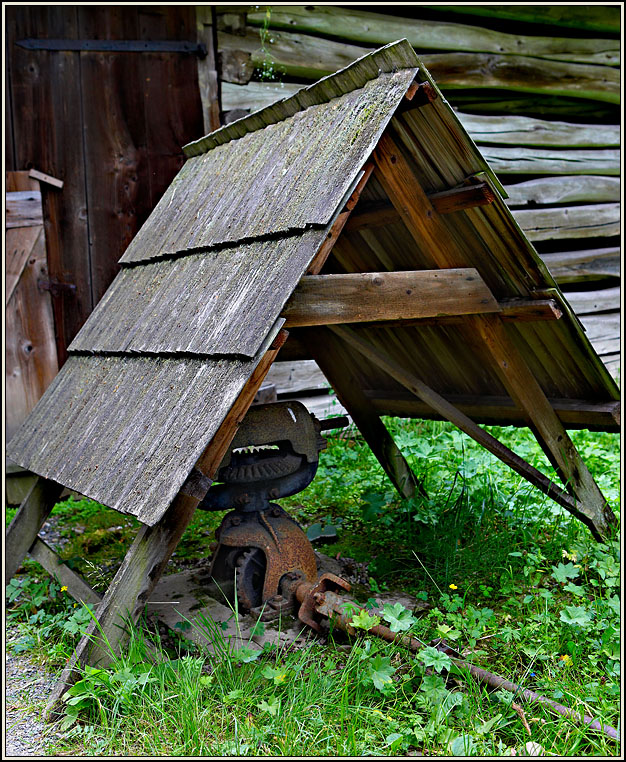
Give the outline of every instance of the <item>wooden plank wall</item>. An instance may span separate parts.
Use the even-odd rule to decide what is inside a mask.
[[[588,336],[612,373],[619,375],[620,196],[619,159],[620,131],[619,85],[620,71],[620,13],[617,6],[595,6],[579,14],[558,14],[552,8],[484,5],[469,9],[459,6],[385,6],[383,13],[332,6],[216,6],[218,59],[223,117],[227,122],[295,92],[298,88],[345,65],[370,49],[407,36],[509,193],[508,205],[553,274],[587,329]],[[325,382],[308,364],[300,372],[291,365],[275,371],[277,384],[286,393],[285,378],[299,393],[308,381],[315,389]]]
[[[62,291],[52,295],[59,361],[64,362],[68,345],[116,274],[118,260],[184,161],[181,146],[204,133],[202,106],[198,84],[198,59],[194,55],[175,53],[128,53],[26,50],[15,42],[28,38],[79,39],[172,40],[197,41],[196,12],[194,6],[93,6],[33,5],[7,7],[5,36],[7,91],[6,169],[13,170],[36,168],[64,181],[62,190],[42,183],[42,189],[50,278],[77,286],[75,292]]]

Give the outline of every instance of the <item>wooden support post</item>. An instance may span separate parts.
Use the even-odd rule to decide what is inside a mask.
[[[589,527],[595,537],[600,540],[606,538],[617,524],[617,519],[600,490],[542,389],[519,352],[506,333],[506,328],[497,317],[484,315],[479,318],[468,317],[488,348],[501,380],[516,405],[525,412],[528,421],[544,451],[553,465],[569,492],[577,498],[579,509],[576,515]]]
[[[574,499],[550,480],[481,428],[459,410],[395,361],[390,356],[373,346],[349,328],[334,326],[331,330],[370,361],[383,370],[445,418],[474,439],[493,454],[568,510],[580,518],[584,515]]]
[[[495,315],[466,316],[467,325],[482,338],[485,349],[508,393],[524,414],[538,437],[539,442],[571,492],[577,498],[576,507],[568,509],[588,526],[596,538],[600,539],[609,535],[617,520],[541,388],[526,364],[525,360],[509,338],[499,316]],[[464,267],[471,264],[449,235],[420,185],[402,151],[388,130],[383,135],[373,155],[376,165],[377,176],[395,208],[418,245],[426,248],[440,267]]]
[[[286,331],[281,331],[270,348],[263,357],[208,446],[197,462],[196,466],[162,518],[153,526],[142,526],[97,610],[95,620],[81,640],[51,694],[46,710],[46,717],[50,721],[59,714],[62,698],[66,691],[80,677],[79,668],[87,663],[105,665],[119,652],[128,635],[126,625],[129,620],[136,623],[165,567],[193,516],[196,508],[207,492],[213,477],[254,397],[287,336]]]
[[[300,337],[332,386],[342,404],[346,409],[396,489],[403,498],[410,499],[415,495],[416,491],[423,492],[423,488],[386,428],[361,390],[360,384],[346,360],[346,346],[326,328],[304,329]]]
[[[5,573],[7,582],[13,577],[31,547],[37,538],[38,533],[58,500],[63,490],[63,486],[52,481],[39,477],[26,496],[6,532],[5,547]]]

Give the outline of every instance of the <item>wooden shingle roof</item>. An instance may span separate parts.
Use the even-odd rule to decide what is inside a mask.
[[[120,261],[123,268],[70,347],[70,356],[58,376],[8,446],[9,456],[22,466],[151,525],[161,517],[231,407],[280,325],[280,311],[326,238],[330,226],[359,177],[363,165],[416,74],[415,60],[410,67],[403,47],[382,49],[282,104],[220,130],[187,150],[191,155]]]
[[[337,225],[373,151],[393,165],[404,188],[415,186],[413,206],[391,205],[395,189],[374,172],[329,257],[325,273],[414,271],[474,267],[490,293],[490,311],[505,311],[521,301],[552,299],[564,314],[560,320],[507,323],[509,334],[548,397],[566,402],[578,412],[578,421],[599,426],[613,420],[610,408],[620,395],[544,265],[504,204],[499,183],[433,82],[429,84],[436,97],[421,109],[405,110],[406,97],[416,78],[429,82],[429,76],[406,40],[371,53],[340,72],[186,147],[187,161],[121,259],[121,271],[70,347],[70,357],[49,389],[8,446],[7,454],[20,465],[151,525],[160,519],[219,427],[288,314],[290,297]],[[495,372],[485,358],[471,327],[456,316],[445,322],[445,313],[413,325],[360,324],[357,334],[384,351],[440,393],[476,409],[476,420],[519,424],[520,416]],[[377,413],[420,415],[429,413],[390,377],[346,344],[356,381]],[[453,207],[459,190],[471,193],[474,186],[486,205]],[[432,232],[411,230],[412,208],[432,219]],[[392,130],[395,152],[386,157],[380,140]],[[606,416],[589,412],[592,405],[608,405]]]

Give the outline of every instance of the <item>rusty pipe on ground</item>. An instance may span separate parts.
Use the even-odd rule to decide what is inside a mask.
[[[323,574],[314,585],[302,581],[295,589],[295,596],[301,604],[299,618],[314,629],[319,630],[320,626],[314,615],[326,618],[341,629],[351,635],[355,635],[355,629],[349,624],[355,612],[365,610],[352,600],[341,594],[338,590],[349,591],[350,585],[342,579],[331,574]],[[579,713],[529,689],[525,689],[507,679],[467,662],[462,656],[441,639],[432,644],[439,650],[448,655],[452,663],[460,669],[465,670],[476,680],[493,688],[505,690],[531,703],[541,703],[552,711],[603,733],[614,740],[619,740],[619,732],[613,727],[599,722],[588,715]],[[413,636],[396,633],[386,626],[378,623],[367,632],[389,642],[399,643],[416,653],[428,645]],[[349,604],[348,611],[345,604]]]

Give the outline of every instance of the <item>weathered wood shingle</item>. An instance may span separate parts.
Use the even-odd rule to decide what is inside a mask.
[[[322,228],[281,238],[233,246],[123,269],[71,345],[69,350],[87,352],[172,353],[191,353],[204,356],[223,355],[254,357],[288,297],[326,236],[326,229]]]
[[[35,472],[149,524],[156,522],[169,505],[245,384],[269,344],[266,340],[258,355],[248,360],[189,357],[104,356],[71,356],[29,418],[10,443],[12,457]],[[268,338],[273,339],[278,326]]]
[[[214,148],[187,161],[121,259],[121,263],[133,263],[244,240],[303,230],[311,226],[326,226],[415,76],[415,68],[384,73],[359,88],[326,103],[312,106],[286,119]]]
[[[502,324],[546,395],[573,401],[610,402],[620,395],[544,265],[503,202],[500,185],[440,92],[434,102],[409,110],[398,108],[416,75],[437,89],[406,40],[373,53],[343,71],[187,147],[189,159],[123,257],[120,274],[71,346],[72,356],[6,450],[21,465],[152,525],[161,517],[239,395],[277,329],[281,310],[326,239],[373,151],[375,170],[358,204],[385,210],[383,224],[346,226],[333,251],[328,265],[336,271],[363,272],[474,267],[498,300],[553,298],[562,305],[563,318],[543,323]],[[441,393],[472,400],[479,407],[502,411],[501,423],[520,422],[506,403],[505,387],[475,331],[476,321],[456,324],[402,326],[364,325],[357,332]],[[376,411],[394,413],[398,384],[368,361],[350,355],[352,380],[367,392]],[[489,184],[489,204],[438,212],[429,199],[440,191],[467,190],[467,182]]]

